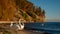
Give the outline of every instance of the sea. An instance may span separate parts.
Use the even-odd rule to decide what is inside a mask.
[[[25,23],[25,28],[27,28],[29,30],[34,30],[36,32],[44,32],[48,34],[60,34],[60,22],[37,22],[35,23]]]

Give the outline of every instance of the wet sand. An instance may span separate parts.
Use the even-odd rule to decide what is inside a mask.
[[[0,24],[0,34],[44,34],[41,32],[35,32],[28,30],[24,30],[26,29],[19,31],[20,30],[16,30],[16,28],[8,26],[10,25],[8,24]]]

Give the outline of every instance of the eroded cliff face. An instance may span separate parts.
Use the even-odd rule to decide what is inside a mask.
[[[28,21],[28,19],[29,19],[29,21],[31,21],[32,22],[33,21],[33,22],[44,22],[45,21],[45,11],[43,10],[39,7],[35,7],[34,4],[26,0],[18,0],[16,1],[16,4],[19,9],[22,9],[20,11],[23,10],[27,15],[26,16],[30,16],[30,17],[27,17],[27,19],[24,19]],[[25,17],[24,17],[25,18]],[[29,18],[30,18],[30,19]]]
[[[28,22],[26,21],[31,22],[44,22],[45,18],[45,11],[44,10],[42,11],[43,10],[39,7],[35,8],[33,4],[33,3],[30,2],[26,0],[0,0],[0,21],[8,21],[8,20],[12,21],[16,20],[19,21],[17,20],[22,19],[23,22]]]
[[[14,15],[16,10],[16,6],[14,2],[11,0],[0,0],[0,20],[1,20],[5,21],[9,19],[12,20],[12,19]]]

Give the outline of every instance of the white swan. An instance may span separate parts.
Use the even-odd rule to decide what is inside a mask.
[[[21,23],[21,19],[19,19],[19,26],[21,26],[17,28],[20,30],[23,30],[24,29],[24,25],[25,24]]]
[[[20,30],[23,30],[24,29],[24,25],[15,25],[19,28],[16,29]]]
[[[24,25],[25,24],[21,23],[21,19],[20,18],[18,24],[15,24],[15,25],[17,28],[17,30],[23,30],[24,29]],[[14,26],[13,22],[11,22],[10,27]]]
[[[13,25],[13,22],[11,22],[10,27],[14,26]]]

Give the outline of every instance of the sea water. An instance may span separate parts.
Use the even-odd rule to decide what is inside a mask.
[[[42,22],[37,22],[35,23],[27,23],[26,22],[25,27],[31,28],[29,29],[33,29],[38,32],[40,31],[41,32],[45,32],[53,34],[60,34],[60,22],[46,22],[40,23]]]

